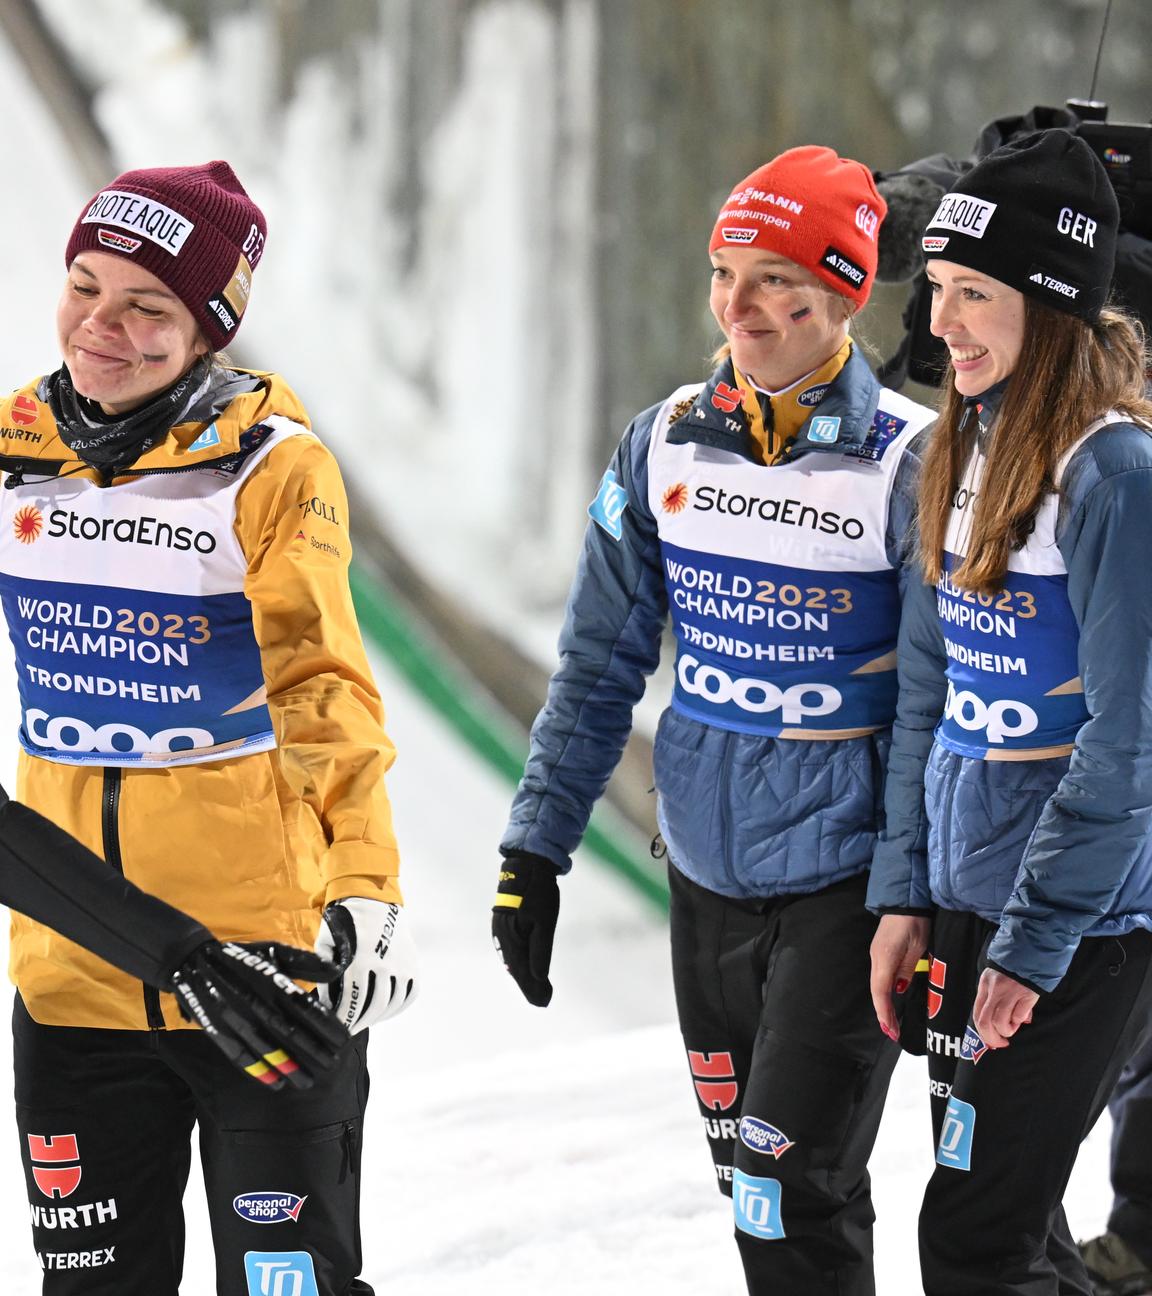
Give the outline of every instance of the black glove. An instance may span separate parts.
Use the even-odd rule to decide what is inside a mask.
[[[534,854],[513,851],[503,861],[492,920],[493,941],[505,964],[526,998],[533,1005],[547,1007],[552,997],[553,989],[548,977],[559,908],[557,870],[550,860]]]
[[[894,996],[894,1008],[899,1027],[899,1046],[905,1052],[914,1056],[926,1056],[927,1049],[929,973],[931,962],[928,957],[922,957],[918,962],[908,987],[903,994]]]
[[[308,951],[273,942],[242,944],[209,939],[173,972],[168,987],[176,996],[181,1016],[201,1027],[235,1066],[270,1088],[310,1088],[318,1072],[329,1069],[349,1036],[346,1030],[312,993],[301,989],[293,978],[322,983],[341,973],[342,968]]]
[[[206,927],[186,913],[141,890],[75,838],[30,807],[12,801],[0,787],[0,902],[50,927],[147,985],[177,993],[183,1015],[203,1026],[234,1063],[275,1088],[287,1081],[307,1088],[316,1070],[330,1064],[348,1037],[346,1031],[290,978],[327,982],[344,970],[308,952],[281,945],[221,946]]]

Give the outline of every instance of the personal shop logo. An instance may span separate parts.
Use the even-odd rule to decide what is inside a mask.
[[[281,1191],[259,1191],[239,1194],[233,1201],[233,1208],[242,1219],[255,1224],[274,1224],[286,1222],[297,1222],[301,1210],[308,1197]]]

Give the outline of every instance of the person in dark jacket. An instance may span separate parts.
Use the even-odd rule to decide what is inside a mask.
[[[949,348],[950,374],[944,406],[925,460],[919,512],[919,555],[926,581],[910,585],[899,642],[900,693],[887,798],[887,830],[873,863],[868,904],[883,915],[873,947],[873,997],[882,1027],[894,1028],[893,999],[928,949],[927,1036],[937,1160],[920,1216],[921,1267],[927,1296],[1092,1292],[1060,1205],[1079,1145],[1152,1018],[1152,603],[1152,406],[1145,397],[1143,340],[1130,319],[1106,307],[1118,225],[1117,203],[1105,170],[1082,139],[1058,128],[1025,136],[986,156],[944,195],[922,238],[933,295],[931,328]]]
[[[548,974],[562,875],[621,751],[670,616],[676,640],[675,686],[654,742],[659,825],[669,852],[674,987],[689,1066],[720,1189],[733,1198],[737,1240],[750,1292],[787,1296],[866,1296],[872,1292],[872,1207],[866,1166],[898,1050],[875,1033],[866,988],[867,949],[877,920],[864,909],[865,881],[878,829],[896,679],[894,655],[918,463],[915,445],[932,412],[880,386],[849,336],[849,320],[870,294],[883,206],[867,169],[822,147],[791,149],[740,182],[723,206],[711,237],[711,309],[728,343],[710,380],[682,387],[632,421],[594,500],[546,704],[533,728],[531,752],[505,835],[492,931],[510,971],[531,1003],[545,1006],[553,994]]]
[[[1105,1233],[1079,1244],[1096,1296],[1143,1296],[1152,1290],[1152,1033],[1126,1065],[1108,1103],[1113,1125],[1111,1144],[1111,1180],[1114,1198]]]

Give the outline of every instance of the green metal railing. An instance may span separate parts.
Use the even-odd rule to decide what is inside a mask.
[[[362,631],[476,755],[515,786],[523,771],[527,746],[513,728],[417,626],[379,580],[354,561],[350,575],[352,593]],[[601,804],[595,812],[582,844],[601,862],[620,875],[652,904],[665,911],[669,900],[664,869],[649,858],[637,833],[609,808]]]

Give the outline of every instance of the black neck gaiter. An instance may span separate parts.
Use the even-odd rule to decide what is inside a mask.
[[[213,364],[201,358],[180,379],[139,408],[121,416],[109,416],[102,413],[98,405],[76,392],[67,367],[63,366],[47,379],[47,399],[56,421],[60,437],[77,457],[109,478],[129,466],[163,440],[172,427],[191,418],[196,407],[201,406],[216,386]]]

